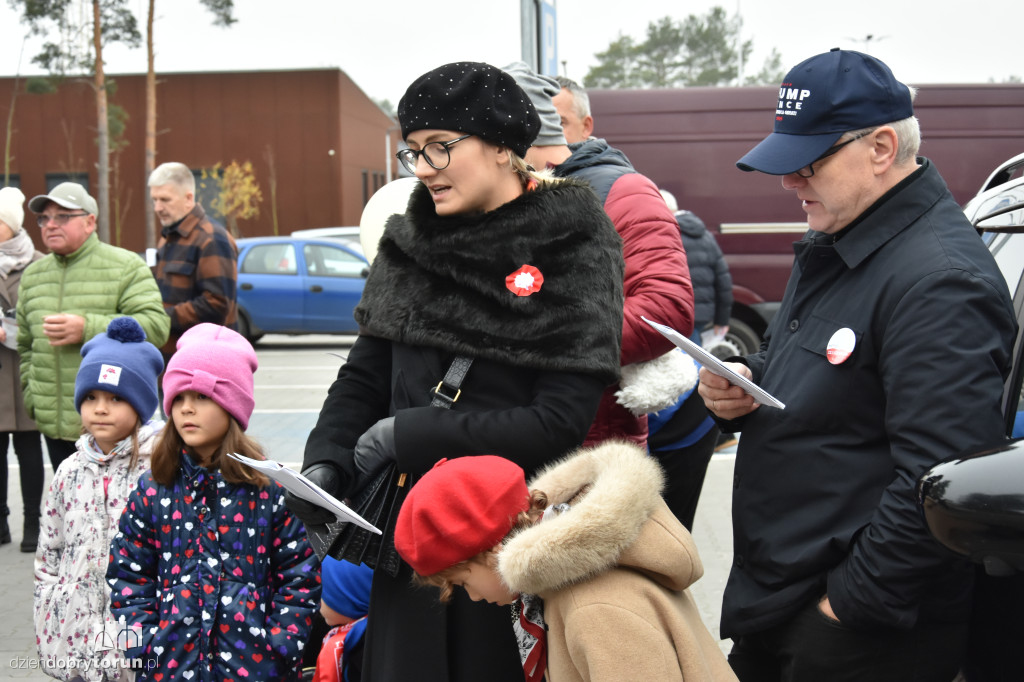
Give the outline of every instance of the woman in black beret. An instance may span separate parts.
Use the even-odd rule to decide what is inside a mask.
[[[522,159],[541,126],[530,99],[507,73],[488,64],[464,62],[441,66],[416,79],[400,101],[398,115],[408,148],[396,156],[421,181],[412,192],[405,213],[389,217],[355,315],[362,329],[336,379],[306,445],[303,473],[339,498],[352,497],[382,467],[393,461],[414,479],[445,457],[492,454],[512,459],[529,475],[581,444],[594,417],[603,389],[618,379],[623,306],[621,241],[589,186],[536,174]],[[462,591],[449,604],[438,604],[435,592],[411,585],[411,569],[402,563],[396,577],[375,571],[365,647],[363,679],[379,681],[522,681],[524,673],[508,608],[470,601]],[[320,510],[290,498],[289,505],[307,525],[334,520]],[[447,410],[430,405],[438,393],[452,397],[461,392]]]

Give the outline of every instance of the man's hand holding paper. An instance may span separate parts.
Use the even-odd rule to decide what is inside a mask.
[[[750,413],[761,406],[755,402],[754,397],[746,392],[742,387],[732,384],[725,378],[717,375],[702,367],[699,373],[698,393],[703,399],[707,409],[721,419],[730,420],[737,419]],[[740,363],[724,363],[732,370],[748,379],[752,379],[751,371],[747,366]]]

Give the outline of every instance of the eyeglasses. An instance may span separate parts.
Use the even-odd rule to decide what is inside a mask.
[[[420,150],[404,149],[397,152],[395,156],[410,173],[415,174],[418,159],[421,155],[433,169],[440,170],[447,168],[450,163],[450,146],[473,135],[471,133],[446,142],[432,142],[427,144]]]
[[[72,218],[90,215],[86,212],[78,213],[58,213],[51,216],[44,214],[37,215],[37,223],[39,227],[46,227],[48,224],[52,224],[56,227],[62,227],[68,223]]]
[[[805,167],[794,172],[799,176],[805,178],[813,177],[815,173],[814,168],[814,164],[819,162],[837,153],[846,146],[864,137],[873,133],[877,129],[872,129],[858,134],[846,141],[831,147],[824,153]]]

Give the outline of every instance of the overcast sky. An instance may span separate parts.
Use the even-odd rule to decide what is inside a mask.
[[[340,67],[371,97],[397,103],[408,84],[422,73],[447,62],[463,60],[484,61],[500,66],[521,58],[520,0],[289,0],[235,0],[237,23],[228,29],[213,27],[198,0],[156,0],[158,18],[155,29],[157,71],[246,70]],[[623,0],[557,0],[558,57],[567,75],[580,81],[595,62],[594,55],[623,33],[642,41],[648,23],[668,15],[680,21],[689,13],[702,14],[719,4],[732,16],[738,9],[744,18],[744,37],[754,41],[750,72],[757,71],[773,46],[781,52],[784,69],[834,46],[868,51],[889,64],[898,78],[912,84],[1004,81],[1009,75],[1024,76],[1024,0],[979,0],[969,3],[940,0],[925,4],[902,0],[865,0],[855,3],[791,0],[781,3],[762,0]],[[18,23],[19,14],[0,1],[0,24],[5,30],[0,45],[0,75],[16,74],[25,28]],[[112,48],[106,57],[110,73],[137,73],[146,71],[145,49]],[[29,60],[39,51],[39,39],[26,45],[20,73],[39,73]],[[129,0],[144,30],[147,0]]]

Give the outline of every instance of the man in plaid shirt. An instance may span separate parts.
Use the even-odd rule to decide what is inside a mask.
[[[233,239],[223,226],[206,215],[202,206],[195,201],[195,179],[190,169],[182,163],[169,162],[160,165],[151,174],[148,184],[156,215],[162,226],[157,252],[156,279],[159,286],[165,310],[171,319],[170,338],[161,349],[166,360],[174,353],[178,338],[189,328],[204,321],[235,328],[237,314],[236,291],[238,250]]]

